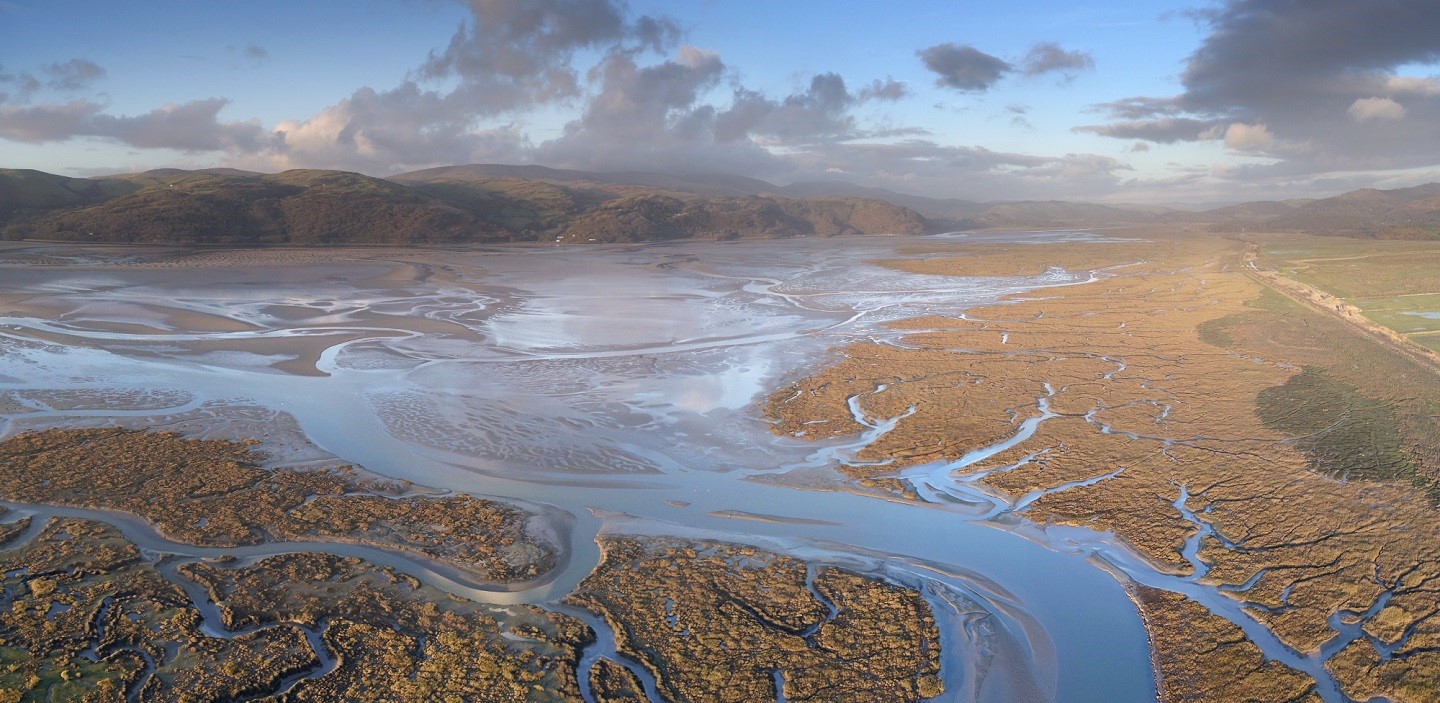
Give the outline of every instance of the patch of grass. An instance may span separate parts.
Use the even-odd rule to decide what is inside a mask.
[[[1305,242],[1300,246],[1285,246],[1296,242],[1276,242],[1262,249],[1259,260],[1263,268],[1273,268],[1294,279],[1348,300],[1369,299],[1440,292],[1440,249],[1434,241],[1408,241],[1338,240],[1334,242]]]
[[[1362,299],[1354,302],[1370,320],[1403,334],[1407,334],[1440,330],[1440,294],[1413,294],[1409,295]]]
[[[1371,320],[1392,330],[1407,335],[1418,333],[1440,331],[1440,317],[1432,318],[1419,315],[1407,314],[1403,311],[1374,311],[1364,310],[1364,315]]]
[[[1239,319],[1234,315],[1223,317],[1205,321],[1196,326],[1196,333],[1201,341],[1217,347],[1224,348],[1233,345],[1234,339],[1229,333],[1229,327]]]
[[[1262,390],[1257,397],[1257,413],[1266,426],[1296,437],[1296,444],[1305,454],[1315,470],[1343,479],[1389,480],[1417,478],[1416,468],[1404,451],[1395,413],[1387,403],[1360,394],[1355,387],[1335,380],[1319,368],[1308,367],[1282,385]]]
[[[1431,497],[1440,498],[1440,380],[1434,372],[1401,355],[1391,353],[1377,342],[1356,334],[1346,322],[1305,308],[1268,289],[1246,304],[1256,312],[1236,316],[1228,331],[1244,353],[1288,360],[1303,367],[1322,370],[1327,378],[1355,389],[1359,395],[1380,401],[1389,408],[1406,454],[1417,467],[1411,482],[1425,487]],[[1422,343],[1440,343],[1439,335],[1421,335],[1412,338]]]
[[[1423,334],[1421,335],[1413,335],[1409,338],[1414,342],[1429,349],[1440,351],[1440,334]]]

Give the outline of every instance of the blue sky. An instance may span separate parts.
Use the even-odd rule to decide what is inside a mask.
[[[269,171],[295,167],[344,168],[382,175],[449,162],[530,162],[574,168],[728,171],[779,181],[835,178],[940,197],[979,199],[1049,198],[1175,202],[1320,195],[1364,185],[1404,185],[1436,178],[1440,147],[1414,148],[1416,140],[1440,143],[1440,82],[1434,81],[1440,41],[1427,29],[1396,38],[1394,27],[1437,27],[1433,0],[1356,3],[1339,0],[1233,0],[1227,3],[1163,2],[673,2],[601,0],[378,0],[226,3],[161,1],[138,3],[0,0],[0,166],[81,175],[162,167],[234,166]],[[1057,62],[1036,62],[1043,46]]]

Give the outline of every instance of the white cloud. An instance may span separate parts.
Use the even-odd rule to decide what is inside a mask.
[[[1428,78],[1392,75],[1385,80],[1385,89],[1394,95],[1435,96],[1440,95],[1440,82],[1433,78]]]
[[[1356,99],[1346,110],[1351,119],[1357,122],[1398,120],[1404,118],[1407,112],[1404,106],[1392,99],[1386,98],[1373,97]]]
[[[1230,148],[1240,150],[1259,150],[1268,147],[1274,143],[1274,136],[1265,124],[1261,123],[1257,124],[1233,123],[1225,130],[1224,137],[1225,145]]]

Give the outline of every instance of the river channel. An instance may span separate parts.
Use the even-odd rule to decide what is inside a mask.
[[[770,392],[836,358],[834,349],[857,340],[904,344],[885,322],[927,315],[955,315],[1013,294],[1044,295],[1047,288],[1079,283],[1103,272],[1053,270],[1034,277],[940,277],[903,273],[872,263],[945,247],[960,255],[968,241],[1015,240],[1043,247],[1090,236],[1082,231],[917,238],[860,238],[573,248],[486,248],[407,251],[339,261],[247,262],[218,255],[173,265],[148,265],[144,255],[105,253],[42,266],[0,262],[0,432],[116,423],[260,439],[277,464],[335,460],[442,491],[465,492],[568,512],[569,556],[557,572],[518,591],[488,589],[423,562],[351,546],[302,543],[251,548],[235,557],[331,548],[405,571],[456,594],[497,603],[529,602],[554,607],[598,562],[597,536],[605,531],[715,538],[751,544],[876,573],[925,588],[945,627],[947,700],[1150,701],[1156,696],[1146,633],[1122,579],[1193,592],[1200,586],[1155,572],[1102,535],[1041,528],[990,496],[940,485],[964,466],[1022,441],[1049,415],[1044,397],[1004,445],[977,447],[959,463],[906,473],[929,503],[901,502],[843,491],[819,478],[902,418],[868,418],[851,402],[864,434],[817,442],[772,434],[759,405]],[[226,552],[179,546],[116,516],[128,538],[151,550],[202,558]],[[983,634],[961,624],[967,610],[990,614]],[[973,661],[982,649],[995,661],[982,669]],[[1098,481],[1116,467],[1096,467]]]

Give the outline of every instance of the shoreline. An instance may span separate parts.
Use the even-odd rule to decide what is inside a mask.
[[[381,445],[358,447],[352,446],[357,438],[347,439],[344,435],[357,433],[364,434],[371,432],[371,426],[365,423],[355,424],[346,421],[343,427],[325,428],[319,436],[323,439],[321,445],[331,452],[352,460],[373,472],[388,475],[393,474],[405,478],[414,479],[417,475],[425,473],[430,465],[426,459],[413,456],[414,448],[408,445],[391,447]],[[714,521],[704,521],[702,515],[713,515],[719,510],[730,510],[743,509],[748,512],[766,515],[786,516],[791,514],[791,510],[769,508],[764,501],[770,498],[781,499],[784,495],[777,491],[761,491],[756,493],[761,502],[755,505],[747,504],[740,496],[749,496],[750,492],[738,493],[735,500],[717,502],[713,499],[693,503],[695,507],[688,512],[675,505],[658,506],[655,510],[646,509],[642,512],[662,517],[673,517],[683,520],[714,524]],[[1154,652],[1150,640],[1150,631],[1141,623],[1138,609],[1133,604],[1132,596],[1124,583],[1116,580],[1109,574],[1099,574],[1099,578],[1109,581],[1117,594],[1123,594],[1123,601],[1128,607],[1122,608],[1136,614],[1124,616],[1127,620],[1132,617],[1137,621],[1135,629],[1136,636],[1145,638],[1145,642],[1136,642],[1137,661],[1141,655],[1147,660],[1149,671],[1142,674],[1150,681],[1150,688],[1154,688]],[[798,525],[783,523],[754,523],[756,528],[734,526],[732,530],[751,531],[766,534],[784,534],[794,532],[808,534],[821,534],[833,532],[838,535],[849,534],[845,528],[834,528],[824,524]],[[317,421],[313,414],[327,412],[333,414],[334,401],[328,396],[322,397],[306,398],[306,403],[295,409],[305,418],[302,423]],[[814,371],[810,364],[825,365],[833,361],[835,356],[832,350],[817,359],[809,359],[804,368],[791,368],[787,373],[777,376],[782,382],[793,375]],[[540,476],[543,485],[522,487],[518,485],[507,487],[497,485],[501,490],[536,496],[544,495],[548,490],[548,481],[542,481],[546,477]],[[942,296],[931,288],[937,288],[932,282],[924,282],[923,289],[927,292],[948,300],[933,305],[949,307],[958,304],[957,294],[949,293]],[[962,256],[966,249],[962,242],[937,242],[933,240],[915,239],[907,240],[906,244],[923,243],[935,246],[953,246]],[[905,295],[906,291],[898,287],[893,288],[887,285],[875,285],[875,297],[883,293],[889,298]],[[347,369],[340,369],[346,373],[336,379],[342,383],[358,380],[364,384],[366,371],[351,371]],[[1008,298],[1003,296],[997,304],[1009,304],[1010,299],[1018,296],[1022,298],[1034,298],[1033,287],[1027,287]],[[587,353],[575,356],[585,360],[577,363],[585,364],[585,368],[602,368],[595,359],[600,355]],[[320,385],[308,384],[302,386],[290,383],[287,392],[294,392],[295,387],[307,389],[299,392],[309,395],[310,388],[320,391],[328,386],[324,382]],[[575,500],[587,500],[582,489],[567,490],[562,488],[557,491],[557,496],[569,496],[572,492],[576,496]],[[687,242],[666,243],[683,246],[690,245],[696,250],[708,250],[707,242]],[[761,295],[766,288],[757,284],[747,284],[744,291],[753,295]],[[727,483],[723,481],[700,480],[693,483],[697,486],[702,484],[724,489]],[[783,249],[787,250],[791,247],[778,245],[775,249],[751,247],[743,251],[764,253]],[[632,245],[618,245],[619,249],[624,252],[639,251],[645,248]],[[668,499],[690,498],[684,492],[678,490],[664,497]],[[825,289],[821,288],[815,289],[805,288],[801,291],[806,295],[821,295]],[[893,511],[880,511],[887,515],[914,515],[907,506],[905,512]],[[989,297],[982,297],[980,301],[966,306],[980,305],[985,306],[992,304]],[[632,481],[649,486],[655,482],[643,477]],[[1036,545],[1043,551],[1055,552],[1053,545],[1040,544]],[[626,490],[622,486],[633,480],[615,481],[615,487],[622,491]],[[568,497],[556,497],[563,504],[569,506],[573,501]],[[588,531],[588,524],[586,529],[579,530],[574,539],[581,539]],[[652,345],[637,347],[646,351],[643,357],[656,348]],[[752,281],[766,274],[758,271],[746,280]],[[937,552],[923,550],[930,547],[920,547],[921,551],[908,553],[925,554],[933,554]],[[726,289],[733,287],[739,289],[743,280],[732,284],[724,284]],[[825,243],[819,251],[832,251],[831,243]],[[886,310],[886,315],[892,315],[909,310]],[[191,374],[176,375],[175,379],[191,379]],[[820,269],[826,273],[831,273],[836,269],[832,266]],[[878,316],[865,318],[863,323],[873,323]],[[913,319],[913,314],[902,314],[898,319]],[[811,514],[802,509],[793,514],[803,516]],[[644,260],[651,266],[655,261],[641,257],[634,260]],[[657,476],[659,482],[665,482],[670,479],[666,476]],[[673,470],[681,470],[688,467],[678,463]],[[442,485],[448,485],[453,482],[448,479],[440,479]],[[840,501],[841,505],[860,504],[852,501]],[[692,482],[687,477],[683,485],[688,489]],[[487,259],[480,263],[488,268],[491,260]],[[1001,532],[1014,532],[1005,526],[1001,526]],[[516,476],[514,480],[523,481],[528,478],[524,476]],[[255,389],[262,393],[260,403],[264,404],[264,390]],[[595,498],[602,505],[607,505],[604,498]],[[924,524],[940,524],[939,520],[932,522],[927,519]],[[307,426],[306,436],[316,436],[308,430],[313,429]],[[587,556],[583,561],[582,566],[590,564]],[[205,384],[209,380],[196,377],[197,380]],[[626,355],[635,356],[635,352],[626,350]],[[869,257],[864,261],[876,261],[877,257]],[[737,243],[731,242],[727,244],[746,245],[744,241]],[[1028,538],[1021,536],[1022,540],[1035,544]],[[881,539],[877,538],[867,543],[875,544]],[[957,534],[969,534],[969,532],[956,530]],[[986,525],[985,531],[992,531],[992,526]],[[1042,520],[1036,523],[1043,527],[1046,523]],[[699,511],[700,515],[691,515],[692,511]],[[1121,611],[1117,609],[1113,612],[1117,617]],[[708,479],[708,476],[698,476],[697,479]],[[825,345],[831,348],[844,345]],[[102,340],[97,346],[106,346]],[[868,406],[870,401],[867,397],[865,402]],[[734,520],[730,518],[729,523],[735,524]],[[662,490],[658,488],[656,498]],[[728,519],[722,515],[717,519]],[[288,385],[282,382],[278,387]],[[846,542],[843,537],[837,541]],[[862,239],[874,239],[872,236]],[[810,300],[801,300],[807,304]],[[768,387],[764,391],[774,390]],[[884,415],[878,411],[875,415]],[[488,490],[482,494],[490,494]],[[1061,553],[1066,550],[1062,546]],[[673,469],[667,467],[667,472]],[[752,245],[757,243],[751,240]]]

